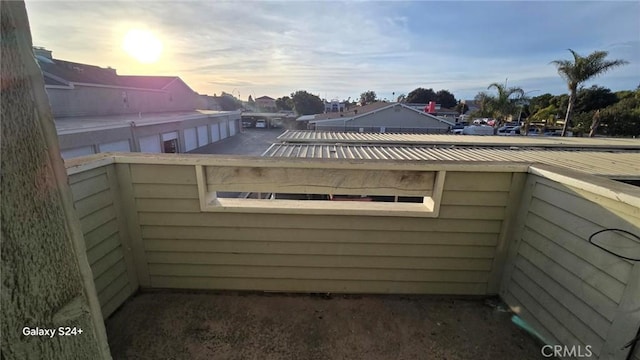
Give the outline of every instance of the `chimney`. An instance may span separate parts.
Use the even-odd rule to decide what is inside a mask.
[[[33,47],[33,51],[35,56],[38,56],[46,58],[51,60],[52,58],[52,51],[48,50],[43,47]]]

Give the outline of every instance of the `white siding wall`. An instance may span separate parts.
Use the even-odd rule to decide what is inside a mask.
[[[213,213],[200,211],[196,173],[193,166],[130,164],[134,198],[125,202],[135,204],[143,243],[135,245],[144,250],[145,259],[136,260],[147,267],[151,287],[165,288],[218,289],[235,289],[298,292],[414,293],[483,295],[496,292],[490,287],[493,265],[512,184],[512,173],[447,173],[439,218],[426,219],[402,217],[264,214],[260,213]]]
[[[87,258],[92,270],[95,286],[102,311],[103,317],[107,318],[111,314],[130,296],[138,289],[138,282],[135,272],[133,258],[127,250],[129,238],[126,228],[126,223],[120,202],[120,195],[117,190],[117,180],[113,165],[109,165],[68,176],[77,216],[79,217],[85,241]]]
[[[637,207],[568,185],[536,175],[529,175],[520,213],[518,226],[510,242],[512,246],[502,286],[501,295],[514,311],[533,326],[545,339],[548,343],[582,347],[591,346],[596,358],[605,359],[626,359],[628,350],[622,350],[622,346],[636,336],[640,322],[640,288],[639,284],[640,264],[619,258],[589,243],[589,237],[597,231],[607,228],[623,229],[632,233],[640,233],[640,214]],[[632,246],[628,246],[628,255],[635,254]],[[615,195],[626,195],[621,192]]]

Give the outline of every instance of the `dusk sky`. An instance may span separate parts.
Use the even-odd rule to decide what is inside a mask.
[[[535,96],[547,92],[554,94],[566,93],[566,85],[549,61],[572,58],[567,49],[571,48],[584,55],[596,50],[610,51],[610,59],[624,59],[631,63],[608,73],[585,85],[597,84],[616,90],[635,89],[640,83],[640,2],[518,2],[429,2],[425,1],[405,2],[310,2],[306,1],[284,2],[212,2],[178,1],[171,2],[33,1],[26,0],[34,45],[52,50],[55,58],[117,69],[119,75],[178,75],[198,93],[211,95],[225,91],[246,100],[249,95],[279,97],[297,90],[306,90],[325,98],[353,99],[366,90],[374,90],[380,98],[391,98],[420,87],[449,90],[459,99],[471,99],[493,81],[521,87]],[[126,33],[134,29],[153,36],[143,39],[143,44],[128,44],[125,52],[123,45]],[[137,49],[137,59],[155,60],[157,51],[159,56],[156,62],[144,64],[130,55]]]

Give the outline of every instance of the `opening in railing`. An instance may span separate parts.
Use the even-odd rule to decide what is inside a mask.
[[[384,170],[327,169],[255,167],[238,167],[196,166],[200,198],[201,210],[211,212],[262,212],[300,214],[335,214],[429,217],[437,217],[446,171]],[[226,197],[230,194],[245,193],[244,197]]]

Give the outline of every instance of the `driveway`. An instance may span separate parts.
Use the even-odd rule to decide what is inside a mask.
[[[206,146],[194,150],[188,153],[205,154],[220,154],[235,155],[260,156],[268,149],[271,144],[275,142],[277,137],[285,131],[284,129],[273,129],[247,128],[242,132],[236,135]]]

